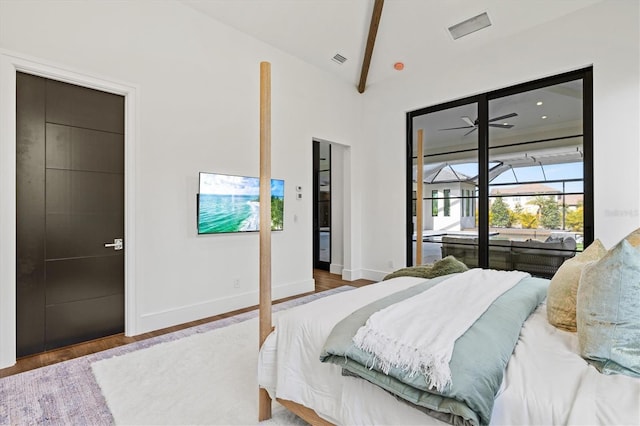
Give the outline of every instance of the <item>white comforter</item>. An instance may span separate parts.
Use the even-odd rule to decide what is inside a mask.
[[[294,401],[314,409],[319,415],[336,424],[353,425],[444,424],[399,401],[388,393],[362,379],[342,376],[339,366],[319,362],[319,355],[326,339],[334,325],[353,311],[384,296],[417,284],[423,279],[402,277],[330,296],[281,313],[276,321],[276,330],[266,341],[259,358],[258,378],[260,385],[268,390],[271,396]],[[513,355],[508,365],[502,388],[493,409],[492,424],[527,424],[640,425],[640,380],[620,375],[604,376],[584,361],[578,354],[576,334],[556,329],[547,323],[545,306],[543,304],[526,322]]]

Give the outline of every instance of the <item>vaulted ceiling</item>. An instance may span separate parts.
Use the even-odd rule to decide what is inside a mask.
[[[487,44],[499,45],[502,40],[603,0],[387,0],[384,4],[367,80],[369,86],[389,79],[402,78],[403,72],[418,73],[429,68],[431,61],[445,59],[451,55],[461,55]],[[332,74],[354,86],[358,85],[375,0],[181,0],[184,4]],[[455,41],[446,28],[484,12],[488,13],[492,26]],[[331,60],[337,53],[348,60],[341,65]],[[394,70],[395,62],[404,62],[405,71]]]

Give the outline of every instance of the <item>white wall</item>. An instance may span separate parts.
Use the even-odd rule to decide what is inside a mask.
[[[432,197],[432,191],[438,191],[438,215],[434,217],[432,214],[432,200],[423,200],[423,223],[431,225],[430,229],[423,225],[424,230],[451,231],[460,231],[461,217],[461,199],[457,198],[461,196],[460,183],[456,182],[454,183],[451,182],[447,183],[442,183],[424,184],[423,194],[427,197]],[[450,190],[449,198],[450,208],[449,216],[444,216],[444,207],[445,201],[444,194],[444,190]]]
[[[363,169],[367,184],[362,187],[363,230],[373,229],[385,232],[362,232],[362,275],[377,279],[387,272],[390,260],[397,267],[404,266],[405,258],[405,112],[455,99],[592,65],[594,72],[594,127],[595,235],[608,247],[640,225],[640,127],[639,4],[636,0],[613,0],[603,2],[501,41],[497,45],[483,46],[456,56],[455,43],[447,57],[432,57],[433,67],[427,72],[411,75],[410,64],[393,79],[369,86],[365,92],[363,136],[369,148],[364,154]],[[609,188],[622,188],[614,192]],[[425,55],[430,50],[425,46]]]
[[[137,247],[132,255],[136,266],[135,284],[137,324],[135,334],[255,304],[258,300],[258,234],[197,236],[195,202],[199,171],[258,176],[259,169],[259,61],[272,62],[272,177],[285,180],[285,231],[272,234],[274,298],[312,290],[312,137],[337,141],[348,146],[357,142],[360,135],[361,98],[351,86],[333,79],[324,72],[173,1],[84,2],[4,0],[0,2],[0,48],[34,57],[65,68],[129,83],[139,88],[139,136],[136,147],[135,222]],[[302,203],[295,200],[295,185],[306,189]],[[350,251],[345,267],[352,268],[351,261],[360,257]],[[11,326],[4,323],[0,325],[0,335]],[[233,288],[233,280],[240,279],[240,288]],[[0,286],[11,286],[15,283],[1,282]]]

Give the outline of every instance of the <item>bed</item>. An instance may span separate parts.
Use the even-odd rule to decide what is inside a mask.
[[[258,378],[260,387],[266,390],[271,398],[305,409],[330,423],[349,425],[398,424],[448,424],[363,378],[350,376],[339,363],[320,362],[320,356],[334,327],[356,311],[386,297],[426,284],[431,280],[411,277],[400,277],[323,298],[282,313],[275,322],[275,330],[266,338],[259,355]],[[490,413],[490,424],[640,424],[640,380],[626,375],[603,375],[578,355],[578,341],[575,333],[560,330],[547,323],[546,306],[543,302],[535,307],[522,326],[517,342],[500,382]]]
[[[401,381],[409,387],[404,393],[395,386],[399,376],[377,352],[371,361],[357,359],[359,351],[351,351],[349,336],[335,345],[336,330],[354,329],[355,320],[375,323],[374,316],[396,306],[395,302],[363,319],[359,314],[382,302],[386,303],[400,293],[404,295],[421,286],[430,288],[415,298],[442,287],[456,276],[434,285],[435,278],[400,277],[323,298],[280,314],[272,328],[271,301],[271,254],[270,203],[260,210],[260,318],[258,376],[258,421],[271,418],[272,398],[313,424],[375,425],[380,424],[444,424],[443,419],[455,424],[554,424],[640,424],[640,280],[640,227],[609,251],[590,245],[580,254],[564,262],[547,285],[552,288],[557,277],[566,275],[556,288],[568,307],[579,335],[550,325],[544,300],[540,295],[541,278],[533,281],[535,306],[525,303],[524,311],[518,310],[517,330],[505,329],[514,342],[505,357],[503,340],[497,340],[500,351],[491,367],[492,376],[474,376],[474,381],[490,381],[491,397],[482,396],[480,405],[470,400],[464,402],[479,420],[449,410],[458,417],[444,417],[424,410],[423,398],[407,399],[417,386]],[[260,62],[260,199],[270,199],[271,159],[270,125],[271,115],[270,63]],[[476,350],[452,351],[448,374],[440,381],[442,363],[437,363],[435,383],[427,367],[427,387],[444,393],[458,385],[456,364],[462,353],[473,361]],[[510,310],[503,297],[515,290],[528,287],[522,278],[489,306],[455,342],[465,339],[476,326],[497,305],[501,305],[500,315]],[[480,311],[472,301],[452,307],[444,316],[459,326],[458,312]],[[441,322],[424,323],[430,339],[441,326]],[[469,372],[482,371],[487,364],[464,363]],[[549,296],[549,315],[557,315],[555,300]],[[492,319],[496,330],[502,331],[498,315]],[[422,131],[418,130],[419,159],[422,145]],[[341,351],[333,353],[336,347],[347,348],[341,363]],[[366,373],[381,366],[383,375]],[[417,240],[421,240],[422,225],[418,222]],[[477,408],[489,399],[486,410]],[[359,328],[352,341],[357,344]],[[459,274],[475,273],[473,269]],[[414,300],[410,297],[396,303]]]

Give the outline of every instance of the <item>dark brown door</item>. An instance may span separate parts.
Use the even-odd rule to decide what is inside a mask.
[[[124,249],[104,246],[124,237],[124,97],[26,74],[17,73],[17,212],[17,280],[17,355],[21,356],[121,332],[124,328]]]

